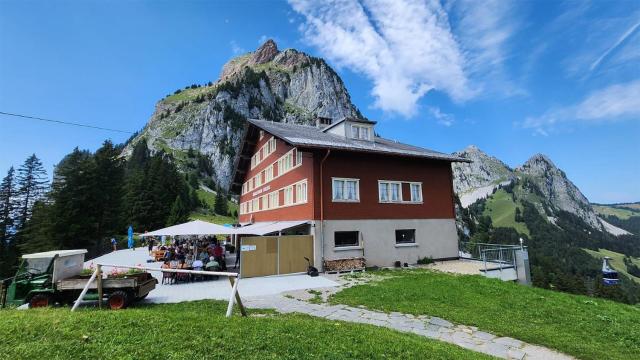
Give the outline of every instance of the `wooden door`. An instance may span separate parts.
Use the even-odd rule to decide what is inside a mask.
[[[313,236],[309,235],[293,235],[291,236],[281,236],[279,239],[279,257],[278,261],[279,267],[279,274],[283,274],[303,272],[307,271],[308,264],[304,257],[310,258],[311,264],[313,266]]]
[[[266,236],[262,237],[243,237],[241,241],[240,252],[241,276],[244,278],[274,275],[278,273],[277,269],[278,265],[277,258],[278,242],[277,237],[271,237]]]

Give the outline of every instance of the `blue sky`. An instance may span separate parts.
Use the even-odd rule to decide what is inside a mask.
[[[341,75],[355,103],[367,117],[379,121],[378,130],[383,136],[449,153],[474,144],[515,168],[537,152],[547,154],[593,202],[640,201],[640,1],[563,2],[559,1],[345,1],[326,3],[305,0],[271,1],[0,1],[0,111],[17,113],[131,131],[140,130],[154,110],[154,104],[165,95],[190,84],[216,81],[223,64],[235,55],[256,49],[265,38],[273,38],[281,49],[292,47],[326,59]],[[122,143],[128,135],[0,116],[0,171],[3,175],[11,165],[19,166],[30,153],[37,153],[51,174],[54,165],[76,146],[94,151],[107,137]]]

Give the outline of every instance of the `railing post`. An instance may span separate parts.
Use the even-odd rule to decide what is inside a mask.
[[[86,294],[91,284],[94,280],[96,277],[98,273],[98,269],[96,269],[89,280],[88,281],[78,298],[74,304],[71,310],[72,312],[75,311],[80,304],[82,300]]]
[[[98,300],[98,308],[102,308],[103,293],[102,274],[102,268],[100,264],[98,264],[96,268],[97,276],[97,280]]]
[[[232,290],[230,296],[227,310],[226,315],[226,317],[231,317],[234,303],[238,285],[240,281],[235,281],[235,282],[232,286]],[[240,279],[235,279],[238,280]]]

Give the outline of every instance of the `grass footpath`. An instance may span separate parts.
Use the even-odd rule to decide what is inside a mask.
[[[230,319],[225,318],[226,303],[210,301],[199,301],[177,304],[143,305],[119,311],[84,309],[72,314],[68,308],[27,310],[0,310],[0,339],[1,347],[0,358],[7,359],[219,359],[426,359],[489,359],[489,357],[448,344],[375,326],[325,320],[303,315],[282,315],[266,311],[250,311],[263,316],[243,318],[235,315]]]
[[[352,287],[335,294],[330,301],[355,306],[364,305],[371,309],[436,316],[458,323],[473,326],[500,336],[508,336],[531,343],[553,348],[581,359],[640,359],[640,307],[599,299],[562,293],[484,278],[480,276],[459,276],[423,270],[406,270],[388,273],[390,277],[381,281]]]

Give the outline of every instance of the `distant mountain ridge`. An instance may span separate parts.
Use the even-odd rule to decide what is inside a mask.
[[[217,185],[227,190],[230,184],[232,169],[247,118],[310,124],[317,116],[338,119],[345,117],[362,118],[361,112],[352,104],[349,94],[339,76],[325,61],[293,49],[280,51],[274,41],[268,40],[255,51],[236,57],[224,65],[219,80],[202,86],[193,84],[157,102],[155,111],[142,131],[128,143],[123,152],[125,156],[129,155],[137,142],[145,141],[152,152],[163,151],[170,154],[179,162],[190,149],[203,155],[210,159]]]
[[[523,187],[520,191],[527,194],[520,194],[536,204],[541,214],[553,222],[554,213],[558,211],[566,211],[577,216],[587,224],[595,229],[618,235],[628,233],[623,230],[605,222],[598,215],[588,200],[581,192],[575,184],[568,179],[565,173],[554,164],[550,158],[542,154],[536,154],[519,167],[512,169],[500,160],[487,154],[473,145],[453,154],[473,160],[471,164],[457,163],[452,164],[454,187],[463,207],[467,207],[482,198],[490,197],[494,190],[502,186],[506,186],[515,182],[526,182],[536,186]]]

